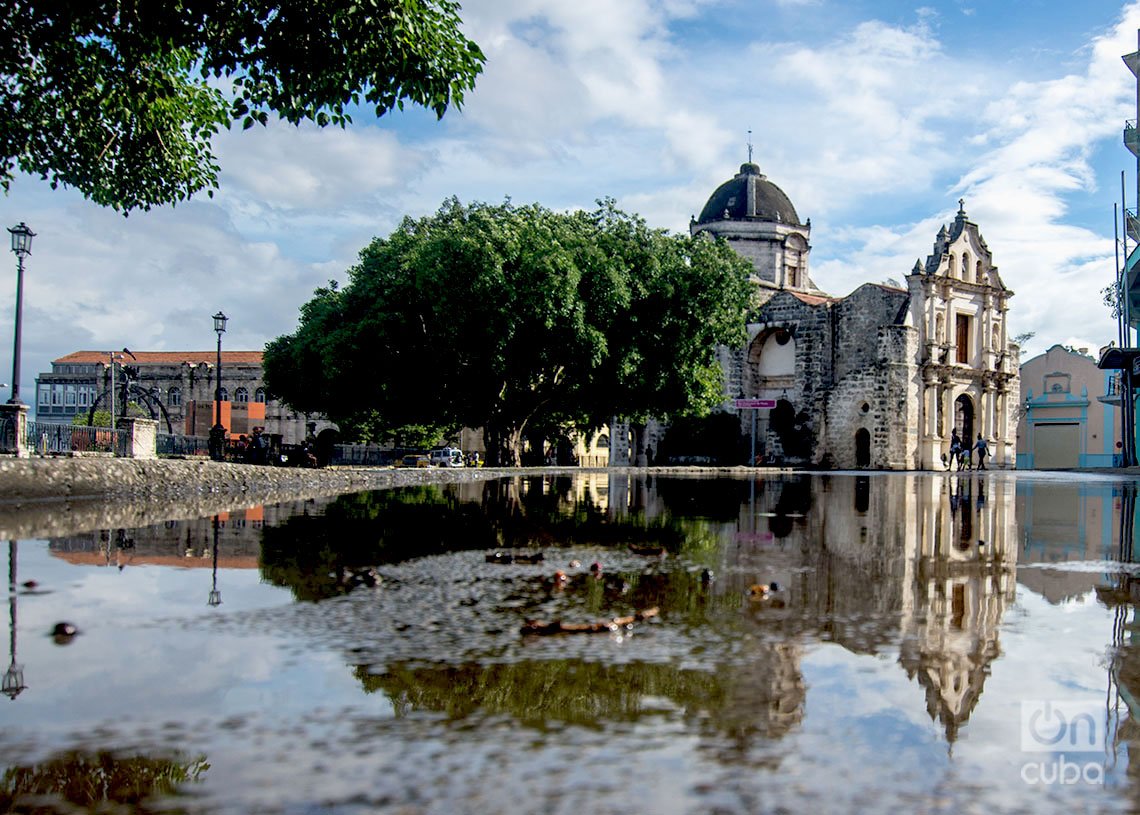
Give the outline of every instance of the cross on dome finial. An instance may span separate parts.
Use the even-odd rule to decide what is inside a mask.
[[[959,205],[959,214],[963,215],[965,214],[964,209],[964,198],[960,198],[958,201]]]
[[[748,135],[747,149],[748,155],[748,163],[752,163],[753,155],[753,146],[751,140],[752,131],[750,129],[747,131]]]

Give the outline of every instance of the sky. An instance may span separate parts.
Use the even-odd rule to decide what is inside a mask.
[[[462,107],[441,119],[419,109],[378,117],[362,110],[347,130],[278,124],[220,133],[214,144],[223,170],[216,196],[125,217],[32,177],[18,176],[0,203],[0,222],[9,227],[23,221],[37,233],[25,267],[20,396],[32,402],[35,377],[60,356],[79,350],[211,350],[216,343],[211,316],[221,308],[230,318],[222,349],[251,351],[296,328],[299,308],[330,279],[341,282],[371,239],[389,235],[404,216],[429,216],[451,195],[463,201],[537,203],[555,210],[588,209],[605,196],[657,227],[681,233],[718,185],[736,174],[752,143],[754,160],[812,225],[809,273],[819,288],[841,297],[865,282],[899,281],[931,252],[939,227],[952,221],[960,198],[983,234],[1011,298],[1011,334],[1034,333],[1023,349],[1023,362],[1058,343],[1096,351],[1117,338],[1117,327],[1099,292],[1116,278],[1113,205],[1137,206],[1137,163],[1121,142],[1123,122],[1137,116],[1137,82],[1120,57],[1137,49],[1140,3],[1057,0],[973,0],[921,3],[873,0],[465,0],[463,29],[487,54],[486,68]],[[9,254],[10,272],[0,271],[0,382],[10,391],[17,259]]]

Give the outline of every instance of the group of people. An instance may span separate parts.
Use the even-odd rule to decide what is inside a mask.
[[[234,446],[234,453],[237,460],[245,463],[256,464],[268,464],[269,441],[264,435],[264,427],[254,427],[250,437],[241,434]]]
[[[988,454],[988,444],[979,432],[976,441],[971,445],[968,441],[964,445],[958,434],[957,429],[953,429],[951,438],[950,451],[950,458],[947,466],[958,470],[965,469],[973,469],[973,457],[976,453],[978,470],[986,470],[985,459]]]

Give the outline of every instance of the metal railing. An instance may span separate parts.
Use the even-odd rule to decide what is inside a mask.
[[[209,457],[209,439],[205,437],[174,435],[158,433],[156,437],[156,454],[160,456],[178,457],[193,456]]]
[[[1124,212],[1125,214],[1125,227],[1127,236],[1134,242],[1140,243],[1140,219],[1137,215],[1137,211],[1133,208],[1126,208]]]
[[[128,433],[123,430],[89,426],[64,424],[35,421],[27,421],[27,443],[30,450],[40,455],[55,455],[75,453],[107,453],[122,457],[130,457],[130,441]]]
[[[392,464],[398,457],[391,448],[382,448],[372,445],[351,444],[353,445],[339,444],[333,446],[329,461],[330,465],[355,466],[386,466]]]

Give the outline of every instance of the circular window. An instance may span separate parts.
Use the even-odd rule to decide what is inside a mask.
[[[790,333],[785,330],[780,330],[775,333],[775,339],[778,345],[782,346],[787,344],[791,338]]]
[[[861,406],[861,410],[864,414],[868,413],[870,409],[870,405],[868,403],[864,402]]]

